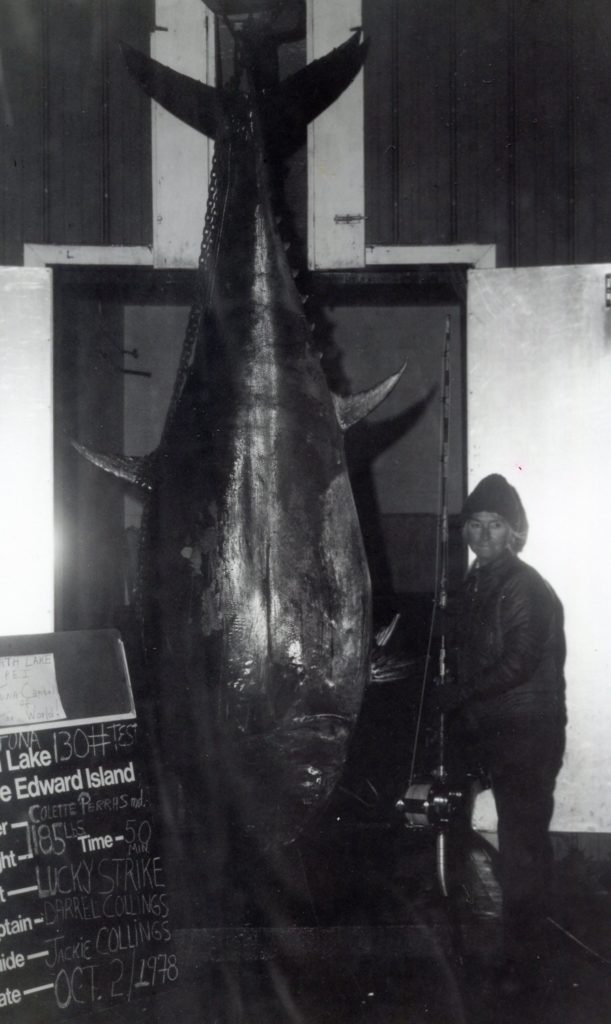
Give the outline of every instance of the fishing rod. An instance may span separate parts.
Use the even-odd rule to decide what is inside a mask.
[[[437,524],[435,567],[435,588],[423,678],[417,717],[408,785],[404,795],[394,805],[404,816],[406,827],[412,829],[434,829],[436,836],[436,867],[439,886],[444,897],[449,896],[447,878],[447,835],[452,825],[468,812],[470,794],[466,786],[453,784],[449,777],[446,761],[446,725],[444,713],[439,714],[437,742],[437,764],[428,778],[416,780],[416,761],[422,724],[427,682],[430,674],[433,640],[439,630],[439,645],[436,686],[448,685],[447,659],[446,618],[448,597],[449,555],[448,482],[449,475],[450,384],[451,318],[447,315],[442,361],[439,467],[439,506]]]

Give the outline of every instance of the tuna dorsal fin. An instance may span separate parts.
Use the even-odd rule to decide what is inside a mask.
[[[266,91],[265,105],[274,127],[276,145],[286,157],[303,143],[306,126],[335,101],[353,80],[361,68],[365,58],[368,44],[361,41],[361,34],[358,30],[345,42],[331,51],[323,57],[316,60],[283,81],[275,89]]]
[[[405,362],[399,371],[371,389],[349,396],[332,395],[338,421],[343,432],[365,417],[385,399],[395,386],[405,370],[407,364]]]
[[[73,440],[72,445],[76,451],[94,465],[145,490],[152,490],[152,463],[155,455],[149,455],[141,457],[117,454],[107,455],[93,451]]]
[[[215,137],[218,118],[216,92],[214,88],[165,66],[126,44],[121,45],[128,69],[149,96],[187,124],[211,138]]]

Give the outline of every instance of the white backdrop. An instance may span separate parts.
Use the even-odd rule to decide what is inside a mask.
[[[467,346],[467,408],[469,489],[488,472],[501,472],[520,491],[530,523],[530,537],[522,557],[542,572],[556,590],[564,605],[568,648],[566,669],[569,724],[565,761],[556,791],[556,806],[552,830],[611,832],[611,533],[608,522],[611,499],[611,309],[606,307],[606,277],[611,271],[608,265],[470,271],[469,280]],[[478,801],[475,824],[485,829],[495,826],[490,797]]]
[[[0,636],[53,631],[54,621],[53,433],[52,378],[52,311],[51,270],[39,268],[0,267]]]

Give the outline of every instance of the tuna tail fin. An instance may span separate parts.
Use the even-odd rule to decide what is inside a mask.
[[[362,67],[368,44],[361,42],[360,29],[344,43],[283,81],[277,87],[264,91],[265,119],[276,149],[284,159],[303,143],[306,126],[336,100],[352,81]],[[125,43],[121,45],[128,69],[149,96],[187,124],[211,138],[215,138],[219,115],[216,89],[163,65]]]
[[[344,396],[332,395],[338,421],[343,432],[373,411],[388,395],[393,389],[405,370],[407,363],[404,363],[400,370],[376,386],[370,389],[351,396]]]
[[[280,83],[277,88],[267,91],[265,97],[266,117],[270,118],[274,129],[274,144],[284,157],[288,156],[303,143],[306,125],[316,118],[340,96],[354,79],[362,67],[369,44],[361,41],[361,33],[359,29],[345,42],[322,57],[312,62]]]
[[[211,138],[215,138],[218,119],[216,89],[163,65],[128,45],[122,43],[122,49],[128,69],[148,95],[171,113],[178,117],[187,124]]]
[[[152,490],[152,469],[154,454],[141,457],[121,455],[119,454],[107,455],[93,451],[73,440],[71,443],[75,450],[94,465],[145,490]]]

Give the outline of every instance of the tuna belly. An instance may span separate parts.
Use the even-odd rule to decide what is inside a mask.
[[[320,810],[338,782],[344,765],[352,723],[334,715],[319,715],[286,724],[270,733],[249,737],[230,747],[232,768],[230,774],[237,820],[244,831],[256,837],[259,847],[264,849],[294,841],[308,826],[313,816]]]
[[[369,578],[354,506],[341,454],[328,442],[329,433],[288,429],[291,420],[275,411],[262,430],[257,409],[243,429],[215,433],[219,447],[212,459],[183,461],[181,469],[169,470],[158,492],[150,531],[149,552],[153,567],[150,603],[154,610],[158,691],[164,761],[187,787],[227,800],[236,819],[263,843],[288,842],[299,833],[336,784],[345,761],[348,740],[360,708],[367,673],[370,638]]]
[[[313,515],[307,517],[308,529],[298,516],[280,515],[254,546],[251,534],[235,540],[221,606],[235,610],[224,636],[223,676],[219,675],[219,727],[224,734],[229,764],[223,775],[231,781],[244,827],[259,834],[263,843],[294,839],[328,797],[338,780],[345,762],[348,741],[357,718],[368,673],[370,641],[369,576],[346,482],[334,481],[318,503],[319,515],[337,507],[337,496],[327,492],[343,490],[342,515],[329,515],[313,529]]]
[[[330,714],[353,720],[360,709],[365,661],[369,657],[370,583],[360,533],[346,474],[336,473],[324,484],[312,469],[298,463],[295,479],[282,482],[279,465],[260,476],[259,481],[241,479],[229,497],[219,533],[218,562],[209,576],[221,610],[224,645],[223,655],[228,719],[245,732],[259,732],[278,727],[284,720]],[[209,595],[202,593],[202,608],[209,603]],[[319,483],[308,495],[305,484]]]

